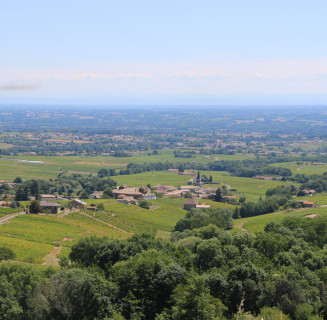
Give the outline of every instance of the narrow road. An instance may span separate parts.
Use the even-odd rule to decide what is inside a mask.
[[[3,218],[0,219],[0,224],[1,224],[11,219],[20,215],[26,214],[26,212],[19,212],[21,213],[16,213],[8,216],[8,215]]]

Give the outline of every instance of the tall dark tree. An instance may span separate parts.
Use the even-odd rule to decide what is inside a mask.
[[[28,195],[28,191],[27,187],[25,187],[19,186],[17,190],[16,191],[15,197],[15,201],[28,201],[29,199]]]
[[[36,200],[33,200],[30,205],[29,209],[30,213],[37,213],[41,212],[41,209],[40,202]]]
[[[30,187],[31,191],[31,195],[36,197],[34,198],[37,200],[39,200],[40,195],[39,194],[39,184],[37,180],[32,180],[31,189]]]
[[[216,191],[215,197],[215,201],[220,202],[224,201],[223,200],[223,196],[221,188],[218,188]]]
[[[21,178],[20,177],[16,177],[13,182],[16,183],[22,183],[23,182]]]

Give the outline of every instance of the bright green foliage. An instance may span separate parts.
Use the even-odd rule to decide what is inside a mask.
[[[38,200],[33,200],[30,205],[29,208],[29,212],[32,213],[37,213],[41,212],[41,208],[40,203]]]
[[[204,278],[196,276],[189,278],[187,284],[178,286],[175,290],[172,297],[173,307],[165,313],[170,315],[169,319],[176,320],[187,320],[191,319],[206,320],[213,320],[224,319],[223,314],[226,308],[219,299],[213,297],[205,283]]]
[[[76,319],[86,320],[91,319],[102,319],[111,317],[114,311],[113,302],[117,289],[113,284],[95,274],[91,274],[85,271],[78,269],[65,269],[52,276],[49,280],[41,283],[36,289],[31,300],[31,312],[35,320],[58,319],[67,319],[71,320]]]
[[[3,260],[11,260],[15,259],[15,253],[11,249],[4,246],[1,246],[0,249],[0,261]]]
[[[5,276],[1,276],[0,279],[0,318],[4,320],[13,320],[20,319],[20,317],[22,313],[22,309],[20,306],[18,301],[15,296],[15,291],[13,287],[10,282],[9,283]]]

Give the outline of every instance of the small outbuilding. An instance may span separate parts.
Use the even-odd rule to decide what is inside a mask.
[[[71,201],[68,204],[68,206],[71,208],[75,208],[82,209],[86,208],[87,205],[86,202],[84,202],[78,199],[75,199]]]
[[[196,208],[197,204],[198,205],[197,201],[193,200],[195,199],[189,198],[191,199],[186,199],[184,203],[184,208],[185,210],[189,210],[193,208]]]
[[[60,211],[60,204],[53,202],[41,201],[40,204],[42,212],[47,211],[45,210],[50,210],[52,214],[58,214]]]

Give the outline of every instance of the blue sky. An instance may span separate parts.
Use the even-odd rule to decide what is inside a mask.
[[[51,103],[62,102],[73,103],[78,102],[108,104],[218,104],[325,104],[327,100],[327,45],[326,39],[327,21],[325,15],[327,8],[327,1],[266,1],[262,0],[196,1],[144,1],[78,0],[34,1],[2,0],[0,4],[0,103]]]

